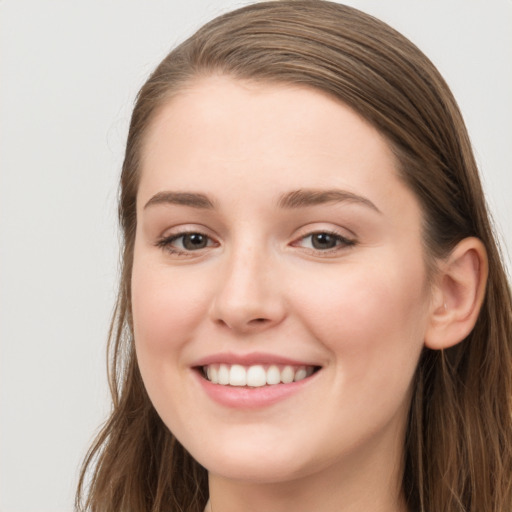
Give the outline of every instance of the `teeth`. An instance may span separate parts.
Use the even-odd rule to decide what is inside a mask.
[[[314,367],[298,366],[284,365],[286,366],[271,365],[267,367],[260,365],[254,365],[247,367],[236,364],[232,365],[222,364],[212,364],[203,368],[204,373],[206,378],[214,384],[227,385],[239,387],[261,387],[267,385],[274,385],[282,383],[290,383],[300,381],[311,375],[314,371]]]
[[[222,385],[228,385],[229,383],[229,376],[230,372],[228,366],[224,364],[219,365],[218,376],[218,383]]]
[[[247,384],[253,387],[260,387],[266,385],[267,381],[266,372],[262,366],[256,365],[257,366],[252,366],[248,368],[247,373]]]
[[[285,366],[281,373],[281,381],[284,383],[290,383],[294,381],[295,372],[294,369],[290,366]]]
[[[207,375],[209,380],[214,383],[218,383],[219,381],[218,372],[218,368],[217,368],[214,366],[209,366],[207,370]]]
[[[307,372],[305,368],[298,369],[296,373],[295,371],[294,380],[294,381],[298,381],[302,380],[307,377]]]
[[[279,384],[281,381],[281,375],[278,366],[272,365],[267,369],[266,376],[266,382],[268,385],[272,385]]]
[[[247,373],[244,367],[240,365],[232,365],[229,372],[229,385],[234,386],[247,386]]]

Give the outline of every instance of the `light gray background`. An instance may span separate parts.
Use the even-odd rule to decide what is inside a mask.
[[[249,2],[198,0],[0,0],[1,89],[0,100],[0,385],[1,428],[0,512],[70,512],[79,464],[99,423],[104,419],[109,407],[105,374],[104,351],[107,329],[116,289],[117,258],[116,193],[126,131],[133,99],[143,80],[170,48],[214,15]],[[512,247],[511,213],[512,167],[512,0],[354,0],[346,2],[384,19],[415,41],[439,67],[458,99],[470,130],[490,203],[506,245]]]

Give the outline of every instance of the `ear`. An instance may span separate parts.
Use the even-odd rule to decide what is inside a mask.
[[[488,271],[487,253],[484,246],[479,239],[471,237],[464,239],[456,245],[447,258],[439,262],[433,291],[431,309],[425,337],[425,345],[429,348],[437,350],[447,348],[457,344],[467,337],[475,325],[484,297]]]

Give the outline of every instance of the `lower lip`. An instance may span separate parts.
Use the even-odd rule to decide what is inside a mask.
[[[221,405],[232,408],[247,409],[253,409],[266,407],[284,400],[301,391],[304,387],[308,385],[318,372],[302,380],[286,384],[281,384],[251,388],[252,387],[239,387],[215,384],[207,380],[198,371],[194,371],[203,389],[210,398]]]

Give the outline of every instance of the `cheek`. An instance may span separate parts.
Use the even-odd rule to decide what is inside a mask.
[[[371,266],[366,264],[360,272],[355,266],[339,273],[335,283],[333,279],[326,279],[322,287],[317,279],[308,286],[310,293],[303,294],[303,311],[309,311],[302,317],[308,319],[307,329],[331,352],[332,377],[329,387],[332,402],[341,405],[329,412],[331,423],[345,429],[345,417],[358,418],[356,429],[351,431],[355,438],[363,433],[358,431],[361,425],[367,425],[366,435],[376,434],[383,425],[393,425],[402,429],[409,407],[414,375],[423,345],[423,336],[425,328],[427,296],[422,267],[384,265],[384,260],[381,265]]]
[[[145,350],[151,351],[159,354],[174,350],[189,339],[205,313],[204,296],[204,289],[192,283],[202,282],[184,278],[185,273],[173,272],[169,269],[155,266],[140,264],[135,259],[132,277],[132,306],[135,340],[138,352]]]
[[[184,272],[173,272],[168,266],[135,259],[132,276],[132,305],[134,336],[138,365],[148,394],[154,406],[168,427],[180,431],[180,418],[188,418],[193,412],[194,398],[188,395],[191,391],[182,387],[190,371],[187,361],[187,346],[194,337],[201,320],[205,316],[204,291],[200,286],[192,286],[188,278],[185,283]]]
[[[316,278],[304,286],[301,301],[302,310],[309,312],[302,317],[307,319],[309,330],[331,350],[337,363],[344,367],[343,374],[366,375],[372,370],[376,375],[386,371],[386,365],[395,368],[401,364],[412,375],[423,344],[423,337],[426,327],[428,299],[424,268],[419,259],[404,261],[389,257],[387,262],[384,256],[375,264],[347,266],[339,271],[336,276],[326,274],[324,278]]]

